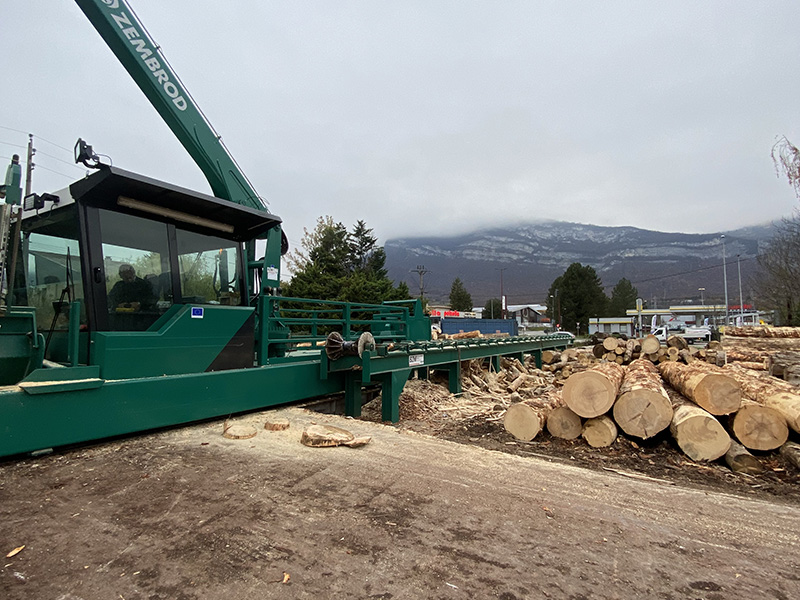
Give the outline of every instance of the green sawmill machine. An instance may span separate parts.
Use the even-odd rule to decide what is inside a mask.
[[[7,295],[0,309],[0,456],[10,456],[274,406],[344,392],[346,414],[359,416],[363,385],[381,384],[383,419],[399,420],[399,393],[413,372],[425,377],[432,368],[448,371],[451,392],[459,392],[461,361],[475,358],[499,361],[499,356],[541,355],[542,349],[567,347],[569,338],[505,338],[442,342],[430,340],[430,324],[418,300],[373,305],[281,297],[280,292],[280,256],[286,249],[280,218],[269,212],[124,0],[76,0],[81,9],[204,173],[214,195],[206,195],[103,164],[90,146],[79,139],[75,158],[93,172],[58,193],[26,196],[25,208],[15,220],[5,207],[1,241],[4,253],[16,243],[20,257],[7,270]],[[264,257],[256,258],[256,241],[267,244]]]

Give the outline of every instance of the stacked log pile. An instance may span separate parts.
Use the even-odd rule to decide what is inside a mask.
[[[570,440],[582,438],[589,447],[600,448],[613,445],[620,435],[634,442],[665,435],[672,436],[678,449],[695,462],[722,460],[738,473],[758,473],[761,468],[760,453],[780,450],[782,455],[800,457],[800,446],[792,446],[790,429],[800,434],[800,389],[769,374],[762,365],[792,363],[798,357],[790,352],[779,362],[769,351],[738,346],[723,348],[715,341],[702,348],[691,348],[683,340],[671,337],[666,346],[647,339],[617,341],[612,361],[606,360],[606,345],[599,359],[597,346],[542,352],[540,370],[531,356],[524,361],[502,358],[499,372],[476,360],[462,363],[462,387],[466,393],[439,400],[434,412],[463,420],[475,417],[501,423],[515,439],[528,443],[544,435]],[[723,368],[715,366],[721,356],[731,362]],[[631,361],[625,358],[630,347]],[[615,359],[622,356],[624,365]],[[621,355],[615,350],[625,347]]]
[[[675,361],[664,361],[656,367],[649,359],[639,358],[626,367],[615,362],[601,361],[569,377],[560,391],[554,387],[542,398],[509,405],[503,420],[507,431],[519,439],[530,441],[546,429],[554,437],[574,439],[580,436],[593,448],[612,445],[620,432],[635,439],[648,439],[667,429],[683,453],[695,461],[710,461],[722,458],[737,472],[758,472],[759,459],[747,452],[776,450],[787,444],[789,426],[800,432],[800,393],[793,392],[793,386],[779,381],[771,382],[768,375],[737,366],[720,367],[698,360],[685,364]]]
[[[741,327],[725,327],[725,335],[740,337],[773,338],[800,338],[800,327],[781,327],[759,326],[745,326]]]

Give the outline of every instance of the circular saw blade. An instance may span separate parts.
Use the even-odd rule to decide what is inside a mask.
[[[368,332],[363,332],[359,338],[358,343],[358,354],[360,358],[365,350],[371,350],[375,348],[375,340],[373,335]]]

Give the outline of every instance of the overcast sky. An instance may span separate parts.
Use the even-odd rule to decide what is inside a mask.
[[[257,189],[279,216],[293,246],[320,215],[329,215],[349,226],[363,218],[382,239],[427,234],[463,233],[483,227],[545,218],[601,225],[628,225],[665,231],[714,232],[759,223],[790,214],[797,203],[787,182],[776,177],[769,151],[780,134],[800,145],[800,4],[796,2],[600,2],[470,1],[131,0],[134,9]],[[2,164],[16,151],[23,153],[28,131],[36,136],[35,191],[54,191],[82,176],[83,171],[71,164],[74,141],[81,136],[119,167],[208,193],[204,177],[74,3],[70,0],[2,1],[0,133]]]

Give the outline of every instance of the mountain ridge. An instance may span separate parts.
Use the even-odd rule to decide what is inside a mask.
[[[625,277],[632,281],[644,299],[667,302],[693,300],[723,301],[723,233],[728,274],[728,294],[730,304],[738,304],[738,268],[741,267],[744,302],[753,297],[753,279],[758,271],[757,256],[772,236],[773,223],[764,223],[724,232],[705,234],[654,231],[630,226],[610,227],[548,220],[503,227],[493,227],[453,236],[419,236],[391,239],[385,243],[388,275],[396,281],[405,281],[414,295],[419,294],[419,279],[415,269],[422,264],[428,272],[423,279],[426,296],[435,301],[447,301],[451,284],[456,277],[461,278],[477,306],[482,306],[488,298],[500,296],[500,278],[502,272],[504,292],[510,303],[545,303],[550,284],[574,262],[592,266],[598,273],[608,294],[620,278]]]

